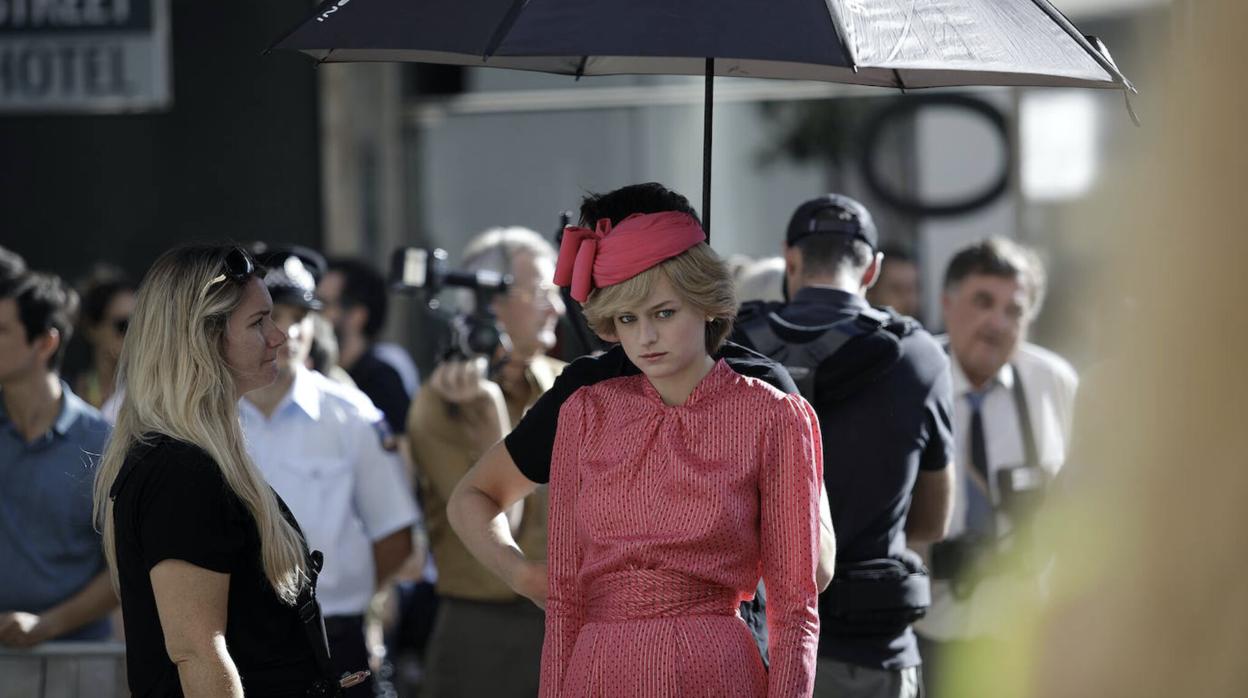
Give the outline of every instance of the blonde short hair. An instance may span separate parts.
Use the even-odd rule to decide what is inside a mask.
[[[589,326],[600,336],[612,336],[616,335],[614,317],[626,308],[633,308],[651,293],[661,273],[665,276],[683,298],[712,319],[706,323],[705,346],[708,354],[716,353],[730,333],[738,308],[731,275],[726,265],[706,243],[699,243],[685,252],[662,262],[620,283],[594,290],[582,307]]]

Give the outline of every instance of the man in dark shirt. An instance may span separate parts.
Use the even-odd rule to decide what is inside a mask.
[[[878,251],[878,234],[869,212],[858,201],[833,193],[802,204],[793,215],[787,230],[785,252],[788,304],[755,305],[744,309],[733,339],[782,361],[818,414],[824,441],[825,479],[838,545],[836,579],[820,599],[821,630],[815,695],[860,698],[910,698],[918,695],[920,657],[908,618],[888,617],[878,608],[861,607],[861,593],[849,604],[848,585],[854,584],[855,564],[873,560],[873,570],[896,569],[898,576],[892,588],[874,587],[877,592],[901,595],[901,577],[919,570],[917,556],[907,550],[908,542],[938,540],[945,535],[952,506],[952,442],[950,376],[947,357],[935,340],[912,319],[870,308],[863,295],[879,276],[884,257]]]
[[[384,414],[386,424],[393,434],[405,433],[408,407],[411,399],[397,370],[378,356],[374,345],[384,326],[388,304],[385,279],[371,266],[360,260],[339,259],[330,261],[328,271],[317,285],[317,295],[324,304],[323,315],[334,327],[339,346],[339,362],[356,384]]]

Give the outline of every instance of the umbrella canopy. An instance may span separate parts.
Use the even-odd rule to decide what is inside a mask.
[[[304,51],[322,61],[402,61],[497,67],[576,75],[649,74],[704,75],[706,58],[716,58],[714,74],[722,76],[800,79],[901,88],[983,85],[1095,87],[1122,88],[1130,85],[1108,58],[1045,0],[808,0],[326,0],[316,13],[274,47]]]
[[[706,75],[702,217],[709,233],[711,127],[713,76],[801,79],[908,89],[974,85],[1083,87],[1133,89],[1100,45],[1082,34],[1046,0],[648,0],[325,0],[313,15],[273,47],[303,51],[323,62],[421,62],[527,70],[573,75],[651,74]]]

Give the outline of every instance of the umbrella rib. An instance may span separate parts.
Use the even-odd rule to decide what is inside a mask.
[[[1097,50],[1085,36],[1081,34],[1065,16],[1047,0],[1033,0],[1034,4],[1048,15],[1050,19],[1060,27],[1082,48],[1119,84],[1126,90],[1137,91],[1133,84],[1118,70],[1116,66]]]
[[[302,28],[307,20],[306,19],[300,21],[300,22],[282,35],[282,37],[273,43],[265,50],[264,55],[268,55],[275,48],[279,48],[281,44],[288,40]]]
[[[513,0],[512,4],[489,39],[482,56],[483,62],[492,57],[514,25],[520,13],[528,3],[528,0]]]

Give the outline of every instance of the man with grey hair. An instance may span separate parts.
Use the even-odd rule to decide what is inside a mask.
[[[437,366],[410,408],[407,433],[416,469],[432,552],[438,568],[437,589],[440,601],[427,652],[426,695],[444,698],[487,696],[537,696],[544,627],[544,614],[474,559],[449,525],[445,505],[460,479],[486,450],[510,431],[526,410],[551,386],[564,364],[546,356],[556,341],[555,328],[565,308],[553,279],[555,249],[537,233],[523,227],[488,229],[468,243],[461,266],[470,271],[490,271],[514,277],[508,291],[492,300],[490,309],[506,339],[489,355],[449,358]],[[508,512],[513,534],[525,552],[544,557],[546,543],[547,497],[543,487]]]
[[[1026,341],[1029,326],[1041,308],[1045,290],[1045,271],[1034,251],[1003,238],[991,238],[958,251],[946,269],[942,305],[947,327],[954,397],[953,412],[958,494],[948,540],[932,545],[927,555],[933,576],[932,603],[926,618],[917,623],[928,695],[962,695],[966,686],[948,672],[948,655],[991,641],[1008,628],[1010,604],[1039,594],[1038,573],[1046,562],[1030,550],[1027,522],[1068,455],[1078,378],[1072,366],[1058,355]]]

